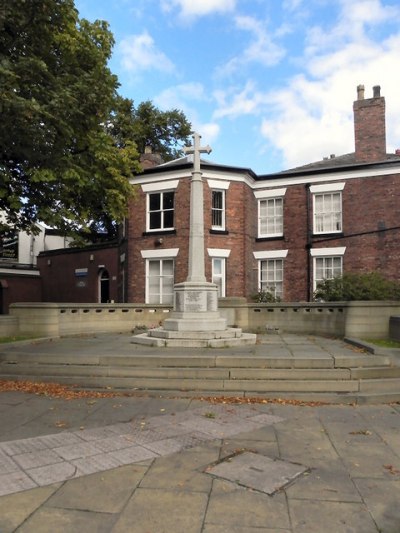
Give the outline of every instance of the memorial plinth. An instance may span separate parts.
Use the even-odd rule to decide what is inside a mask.
[[[205,282],[187,282],[174,285],[174,309],[169,318],[164,321],[164,329],[168,331],[191,331],[195,332],[214,331],[220,331],[226,329],[226,319],[220,317],[218,310],[218,293],[217,286],[211,283]]]

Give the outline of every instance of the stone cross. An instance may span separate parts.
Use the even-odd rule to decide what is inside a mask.
[[[200,167],[200,154],[205,153],[209,154],[212,151],[210,146],[201,147],[200,141],[201,137],[198,133],[193,133],[193,145],[184,149],[185,154],[193,154],[193,166],[191,184],[190,207],[189,253],[188,276],[187,281],[194,282],[205,282],[204,245],[204,221],[203,190],[202,173]]]

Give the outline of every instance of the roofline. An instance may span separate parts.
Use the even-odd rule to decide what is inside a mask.
[[[38,257],[45,257],[59,255],[79,253],[84,253],[107,249],[118,248],[120,244],[115,240],[109,242],[90,244],[82,247],[78,247],[62,248],[50,250],[42,251],[38,254]]]
[[[236,173],[241,174],[245,173],[250,175],[254,180],[258,179],[257,174],[250,168],[230,166],[231,165],[225,165],[201,161],[201,168],[210,170],[219,171],[224,171]],[[171,164],[167,166],[160,165],[146,169],[141,173],[136,175],[135,177],[144,176],[150,174],[157,174],[166,172],[184,170],[188,170],[193,169],[193,165],[192,161],[187,163],[183,163]]]
[[[348,170],[359,170],[368,169],[372,167],[379,168],[384,168],[393,165],[400,165],[400,158],[399,159],[387,160],[375,162],[353,163],[349,163],[341,165],[334,165],[327,167],[324,166],[312,168],[302,168],[289,170],[271,174],[258,175],[256,179],[258,180],[277,179],[284,177],[296,177],[308,175],[333,173],[342,172]]]
[[[202,162],[201,167],[206,170],[217,171],[222,171],[240,174],[246,174],[253,178],[257,182],[262,181],[266,181],[291,177],[299,177],[309,175],[336,173],[355,169],[359,170],[368,169],[372,167],[383,168],[393,165],[400,164],[400,158],[375,162],[347,163],[340,165],[322,166],[318,166],[314,168],[304,167],[267,174],[256,174],[251,168],[231,166],[212,163]],[[141,173],[136,175],[134,179],[143,176],[152,175],[176,171],[189,170],[193,168],[193,163],[183,163],[171,164],[167,167],[162,165],[146,169]]]

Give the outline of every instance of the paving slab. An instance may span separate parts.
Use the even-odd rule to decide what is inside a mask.
[[[394,533],[400,530],[399,501],[400,503],[400,477],[396,476],[390,481],[371,478],[355,479],[355,484],[360,493],[381,533]]]
[[[19,493],[0,497],[0,531],[3,533],[12,533],[30,516],[49,500],[50,497],[60,488],[61,484],[55,484],[50,486],[28,490]]]
[[[22,524],[18,529],[18,533],[52,533],[56,532],[69,533],[74,533],[86,531],[90,531],[90,533],[110,533],[114,524],[116,519],[115,515],[103,513],[97,513],[84,511],[57,509],[56,508],[42,507]]]
[[[320,533],[324,532],[335,533],[380,533],[374,521],[365,506],[360,503],[349,503],[326,501],[309,501],[306,503],[302,500],[289,500],[289,506],[293,533]]]
[[[112,529],[112,533],[142,532],[169,533],[173,532],[192,533],[201,533],[204,514],[207,507],[208,499],[206,494],[194,492],[180,492],[178,496],[176,491],[139,488],[132,497],[122,512],[116,524]]]
[[[135,464],[85,476],[81,478],[69,480],[60,487],[46,502],[46,506],[55,508],[72,509],[85,511],[109,513],[117,513],[122,510],[143,478],[148,468],[148,467]]]
[[[278,459],[274,459],[254,452],[244,451],[224,459],[217,464],[206,469],[206,473],[264,493],[271,495],[284,487],[308,470],[307,467]]]
[[[290,529],[290,522],[285,494],[276,494],[273,498],[263,493],[246,489],[228,481],[214,480],[209,504],[205,518],[205,526],[217,525],[226,527],[226,531],[230,531],[232,527],[241,527],[247,531],[247,528],[261,528],[267,526],[275,531],[280,531],[280,529]]]

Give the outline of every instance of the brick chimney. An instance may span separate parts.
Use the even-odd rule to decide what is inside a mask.
[[[160,154],[154,153],[152,153],[152,149],[150,146],[146,146],[145,149],[145,153],[140,156],[140,163],[142,167],[143,170],[157,166],[163,163],[163,160]]]
[[[374,162],[386,160],[386,138],[385,115],[385,98],[380,96],[380,86],[373,86],[373,97],[368,99],[364,99],[364,86],[360,84],[357,88],[357,100],[353,103],[354,119],[355,143],[355,156],[357,162]]]

